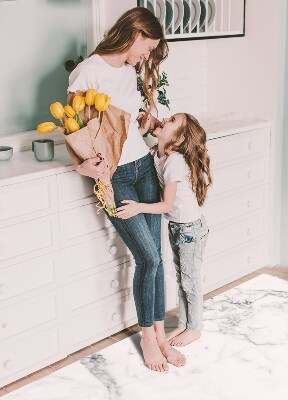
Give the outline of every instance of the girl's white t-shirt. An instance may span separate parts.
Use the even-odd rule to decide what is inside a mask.
[[[173,152],[167,156],[164,156],[159,158],[156,150],[153,155],[154,157],[154,163],[161,188],[163,189],[165,185],[171,182],[177,182],[177,187],[175,201],[173,207],[169,213],[164,214],[168,220],[179,223],[190,223],[200,218],[202,214],[200,206],[198,204],[195,192],[193,192],[189,176],[189,168],[182,154],[175,152]]]
[[[128,64],[125,64],[119,68],[111,66],[98,55],[96,54],[82,61],[71,73],[69,77],[69,84],[67,92],[86,91],[93,88],[98,92],[108,94],[111,98],[111,104],[131,114],[131,118],[126,141],[124,143],[121,156],[118,165],[122,165],[136,160],[148,154],[149,150],[139,131],[137,118],[141,102],[141,96],[139,91],[137,91],[137,78],[135,68]]]

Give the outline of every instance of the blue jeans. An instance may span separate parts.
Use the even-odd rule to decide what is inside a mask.
[[[202,331],[203,325],[203,295],[202,286],[201,267],[204,249],[208,238],[209,231],[204,215],[199,219],[190,223],[181,223],[169,222],[168,228],[169,230],[169,239],[173,254],[173,258],[176,270],[176,275],[179,288],[178,290],[179,302],[179,316],[178,327]]]
[[[152,326],[154,321],[162,321],[165,317],[164,284],[164,273],[161,255],[161,215],[147,214],[139,214],[126,220],[113,217],[109,217],[112,223],[123,240],[134,256],[136,267],[133,282],[133,291],[138,320],[138,324],[142,327],[148,327]],[[154,166],[153,157],[149,154],[133,162],[118,166],[112,178],[112,184],[114,192],[116,207],[123,205],[120,200],[133,200],[138,202],[153,203],[160,201],[160,190],[156,172]]]

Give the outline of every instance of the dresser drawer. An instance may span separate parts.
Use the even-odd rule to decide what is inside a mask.
[[[136,322],[136,311],[134,303],[133,296],[129,295],[118,300],[98,307],[87,313],[78,316],[72,319],[65,324],[65,332],[63,335],[67,337],[67,344],[68,352],[70,353],[92,344],[96,341],[124,328],[130,326]]]
[[[61,358],[60,353],[60,342],[56,328],[48,330],[18,341],[12,344],[0,347],[0,387],[5,385],[10,382],[18,379],[33,372],[34,371],[52,363]]]
[[[245,246],[238,248],[233,252],[207,263],[203,262],[203,285],[206,293],[236,279],[240,276],[247,274],[253,270],[263,267],[267,264],[267,241],[254,241]]]
[[[253,186],[264,183],[268,181],[269,171],[269,162],[268,158],[258,158],[260,159],[253,160],[243,163],[236,164],[223,168],[213,171],[213,183],[211,187],[208,191],[208,195],[207,198],[209,199],[213,196],[225,193],[229,191],[236,190],[247,186],[247,190]]]
[[[45,178],[37,179],[31,181],[0,187],[0,228],[6,226],[29,220],[57,212],[57,194],[56,177],[54,176]]]
[[[10,338],[20,333],[26,332],[31,329],[42,326],[57,320],[59,316],[59,306],[57,296],[57,292],[52,291],[44,295],[31,298],[8,307],[4,307],[1,309],[0,334],[0,341]]]
[[[267,234],[267,226],[266,215],[262,214],[259,214],[248,219],[244,219],[236,223],[226,226],[218,226],[216,230],[216,228],[211,227],[207,243],[204,254],[205,258],[210,257],[238,246],[244,243],[255,239],[261,237],[265,234]]]
[[[133,258],[132,255],[118,234],[114,233],[109,235],[101,236],[95,239],[66,248],[62,250],[62,259],[63,281],[68,282],[92,273],[98,272],[109,268],[109,265],[114,265],[121,264]]]
[[[56,251],[59,246],[59,232],[57,215],[52,215],[47,217],[38,218],[34,220],[11,226],[1,229],[0,246],[0,261],[3,266],[14,264],[42,255],[49,252]]]
[[[255,130],[244,133],[228,136],[207,141],[208,152],[211,160],[211,167],[214,168],[219,164],[224,163],[251,156],[259,156],[268,154],[270,138],[270,127],[267,127]]]
[[[91,178],[82,176],[75,171],[69,172],[57,175],[58,192],[59,204],[59,209],[64,210],[81,206],[91,203],[95,202],[97,200],[93,190],[95,182],[95,180]]]
[[[220,224],[231,219],[240,217],[258,210],[263,209],[267,206],[268,190],[268,186],[262,186],[255,189],[249,190],[239,194],[227,197],[223,197],[217,200],[213,201],[208,201],[203,208],[203,213],[207,219],[210,227],[215,225]]]
[[[60,256],[56,253],[51,254],[40,257],[15,265],[6,268],[0,269],[0,302],[6,300],[14,299],[18,296],[28,296],[44,290],[52,289],[61,284]]]
[[[123,297],[128,293],[123,293],[124,290],[132,287],[134,273],[135,267],[131,265],[129,266],[122,265],[117,271],[113,268],[77,281],[63,287],[64,307],[65,312],[73,314],[83,310],[83,308],[97,306],[97,302],[108,297],[110,301]],[[78,296],[74,296],[76,292]]]
[[[60,221],[61,241],[62,247],[72,246],[81,242],[107,234],[112,227],[111,223],[102,210],[97,216],[97,210],[94,203],[88,205],[65,211],[61,212],[59,215]]]

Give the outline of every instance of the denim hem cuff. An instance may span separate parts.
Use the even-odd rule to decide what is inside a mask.
[[[201,332],[203,328],[201,327],[202,328],[195,326],[190,326],[188,324],[186,328],[190,330],[197,331]]]
[[[148,323],[143,323],[142,325],[139,321],[138,324],[140,328],[151,327],[153,326],[153,321],[152,324]]]

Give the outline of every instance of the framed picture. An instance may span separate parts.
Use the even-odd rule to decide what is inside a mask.
[[[159,20],[165,31],[167,40],[172,41],[200,39],[206,39],[230,37],[245,36],[245,0],[138,0],[137,5],[143,7],[148,8]]]

